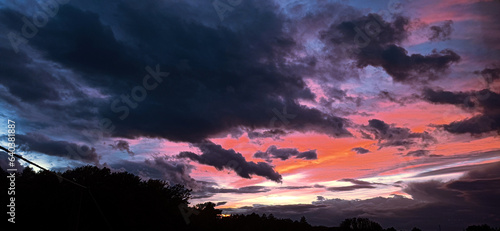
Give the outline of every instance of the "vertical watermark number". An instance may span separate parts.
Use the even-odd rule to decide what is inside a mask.
[[[9,153],[8,162],[9,167],[7,170],[8,172],[7,179],[8,177],[9,187],[7,192],[9,196],[9,202],[7,205],[7,213],[9,216],[8,221],[15,224],[15,186],[16,172],[17,170],[15,162],[14,152],[16,151],[15,138],[15,121],[8,120],[7,126],[8,136],[8,149]]]

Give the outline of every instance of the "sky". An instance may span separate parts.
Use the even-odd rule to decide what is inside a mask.
[[[310,224],[336,226],[345,218],[358,216],[373,219],[382,225],[408,229],[415,226],[430,230],[458,230],[473,224],[500,225],[500,139],[500,48],[499,1],[478,0],[408,1],[244,0],[196,1],[192,0],[104,1],[54,0],[50,1],[15,0],[0,2],[0,121],[15,120],[19,155],[57,172],[89,164],[134,173],[144,179],[160,179],[192,189],[192,204],[212,201],[226,213],[272,213],[277,217],[297,219],[304,215]],[[7,144],[7,129],[0,129],[3,147]],[[8,160],[4,158],[0,162],[4,168]]]

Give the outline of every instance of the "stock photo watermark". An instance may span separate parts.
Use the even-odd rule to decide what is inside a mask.
[[[9,202],[7,205],[7,214],[9,215],[8,222],[15,223],[16,213],[16,200],[15,196],[16,192],[16,176],[17,168],[16,168],[14,152],[16,151],[15,138],[16,134],[15,125],[15,121],[11,120],[7,120],[8,142],[8,167],[7,171],[8,173],[7,177],[9,181],[9,187],[7,193],[9,197]]]
[[[11,46],[17,54],[19,51],[19,46],[23,44],[27,44],[29,40],[36,36],[41,28],[45,27],[51,18],[55,17],[59,11],[61,5],[67,4],[71,0],[43,0],[38,2],[37,3],[37,8],[36,12],[32,15],[31,20],[23,16],[21,19],[23,25],[20,29],[21,33],[17,32],[9,32],[7,35]]]
[[[275,116],[271,118],[269,125],[269,127],[273,128],[274,127],[281,127],[286,126],[290,124],[290,122],[289,120],[293,119],[297,116],[293,114],[288,114],[287,111],[286,106],[284,106],[281,113],[278,109],[274,108],[273,107],[272,111]],[[280,126],[276,126],[276,122],[279,120],[281,124]]]

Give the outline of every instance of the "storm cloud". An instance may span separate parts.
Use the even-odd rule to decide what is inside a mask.
[[[413,150],[415,151],[411,151],[404,155],[406,156],[421,157],[427,156],[431,153],[430,152],[429,150]]]
[[[199,148],[202,153],[201,156],[192,152],[182,152],[178,154],[177,158],[186,158],[199,163],[215,167],[218,171],[225,169],[234,170],[236,174],[244,178],[250,179],[252,175],[256,175],[261,176],[273,181],[278,182],[282,182],[282,176],[274,170],[272,166],[264,162],[260,162],[246,161],[243,155],[231,149],[227,150],[218,145],[208,141],[194,144],[195,147]]]
[[[376,185],[383,185],[380,183],[373,183],[365,181],[355,179],[351,179],[348,178],[339,180],[337,181],[344,182],[349,182],[353,184],[354,185],[347,186],[327,187],[326,190],[335,192],[338,191],[351,191],[359,189],[371,189],[376,188]]]
[[[274,145],[271,145],[265,152],[259,151],[254,154],[254,158],[259,158],[264,159],[269,162],[273,160],[270,159],[277,159],[286,160],[292,157],[299,159],[312,160],[317,159],[317,155],[316,150],[310,150],[302,152],[299,152],[298,149],[294,148],[279,148]]]
[[[461,92],[454,92],[439,90],[426,89],[423,93],[423,98],[428,101],[435,104],[449,104],[464,108],[476,112],[480,112],[480,114],[459,121],[455,121],[449,124],[439,125],[441,127],[445,130],[451,133],[463,134],[464,133],[477,134],[488,133],[486,132],[496,131],[500,134],[500,110],[498,106],[500,103],[500,96],[499,94],[488,89],[484,89],[479,91]]]
[[[361,131],[364,137],[370,139],[378,140],[379,149],[384,147],[395,146],[399,146],[403,147],[407,149],[413,146],[420,146],[424,147],[430,144],[437,142],[433,136],[427,132],[417,133],[419,132],[413,132],[408,128],[397,127],[393,125],[388,124],[381,120],[375,119],[370,119],[368,125],[363,125]]]
[[[48,155],[52,156],[63,157],[74,160],[79,160],[90,163],[99,163],[100,155],[98,155],[95,148],[86,145],[82,145],[65,141],[60,141],[52,140],[48,137],[42,134],[34,133],[29,133],[25,134],[16,134],[17,142],[20,150],[30,152],[37,152]]]
[[[134,152],[130,150],[130,146],[128,142],[124,140],[118,140],[111,144],[110,145],[111,147],[116,150],[125,151],[130,155],[133,156],[134,154]]]
[[[358,154],[365,154],[370,152],[369,150],[361,147],[356,147],[352,149],[350,149]]]
[[[429,54],[408,54],[407,50],[397,44],[401,43],[408,35],[407,28],[411,22],[407,17],[398,16],[391,22],[385,21],[380,15],[374,14],[370,14],[353,20],[345,21],[337,25],[333,25],[327,30],[322,32],[322,38],[334,45],[342,44],[351,47],[353,56],[356,61],[357,67],[362,68],[367,66],[382,67],[392,78],[394,82],[411,83],[418,81],[426,82],[432,80],[438,79],[452,64],[460,61],[460,56],[452,50],[446,49],[440,51],[434,50]]]
[[[209,3],[200,3],[195,9],[188,4],[173,2],[139,3],[124,0],[114,16],[121,21],[110,27],[107,15],[91,3],[61,6],[58,12],[28,44],[40,53],[42,58],[56,63],[82,77],[81,81],[103,93],[115,96],[107,103],[101,101],[98,105],[98,117],[111,119],[116,127],[111,136],[124,138],[153,137],[164,138],[174,141],[197,142],[238,127],[274,129],[281,126],[287,130],[303,132],[314,131],[336,137],[351,136],[347,129],[348,120],[300,105],[297,100],[312,100],[314,95],[307,87],[301,76],[294,74],[301,65],[285,64],[284,57],[293,53],[297,44],[284,28],[284,19],[272,12],[276,7],[272,3],[264,1],[258,3],[248,2],[242,13],[253,17],[243,25],[232,24],[227,28],[215,28],[204,18],[195,18],[196,14],[205,15],[205,11],[212,10]],[[160,71],[169,73],[152,92],[147,92],[147,102],[134,101],[140,92],[132,90],[141,85],[144,76],[150,74],[146,67],[158,66]],[[9,8],[3,8],[0,13],[4,26],[11,30],[17,30],[23,26],[18,19],[26,15]],[[19,60],[6,63],[4,69],[30,62],[27,57],[20,55]],[[47,91],[41,91],[50,99],[58,99],[58,93],[47,86]],[[106,3],[97,3],[104,9],[114,9],[115,5]],[[289,113],[295,115],[289,122],[284,120]],[[179,14],[188,8],[194,10],[190,14]],[[6,85],[10,92],[18,88],[13,85]],[[34,93],[19,97],[34,97]],[[71,111],[72,105],[67,105],[67,111]],[[288,114],[283,115],[285,108]],[[147,11],[140,10],[147,7]]]
[[[476,71],[473,73],[477,74],[481,75],[481,76],[485,81],[488,85],[499,79],[500,79],[500,68],[494,67],[490,68],[484,68],[484,69],[480,71]]]
[[[430,27],[431,34],[429,36],[429,40],[432,41],[440,41],[449,40],[450,38],[450,36],[453,30],[452,25],[453,25],[453,21],[452,20],[448,20],[439,25],[435,25]]]

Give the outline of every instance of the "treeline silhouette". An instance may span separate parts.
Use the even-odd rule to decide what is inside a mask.
[[[298,220],[275,218],[272,213],[259,215],[254,213],[246,215],[237,214],[229,217],[219,217],[222,211],[215,208],[216,204],[209,202],[187,207],[190,197],[190,190],[181,185],[169,185],[166,181],[156,180],[143,181],[138,176],[125,172],[112,172],[107,168],[100,168],[93,166],[85,166],[60,173],[45,171],[34,172],[31,168],[25,168],[23,172],[16,176],[15,202],[16,216],[14,225],[7,222],[7,216],[3,220],[13,228],[19,229],[48,230],[209,230],[226,230],[249,231],[282,230],[293,231],[297,230],[334,231],[397,231],[393,228],[383,229],[380,224],[365,218],[352,218],[346,219],[337,227],[311,226],[304,217]],[[466,231],[500,231],[485,225],[467,227]],[[0,168],[1,181],[3,185],[9,187],[8,173]],[[9,197],[4,191],[4,206],[9,203]],[[410,231],[419,231],[420,229],[414,228]]]

